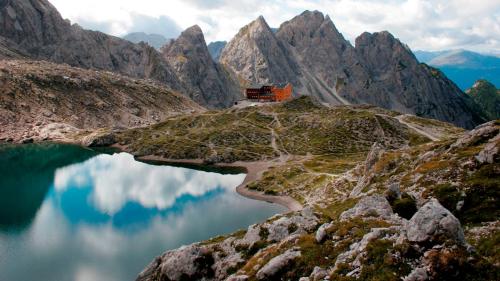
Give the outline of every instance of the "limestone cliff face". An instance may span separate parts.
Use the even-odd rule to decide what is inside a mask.
[[[207,47],[202,30],[197,26],[193,26],[184,31],[177,39],[166,45],[162,48],[162,52],[165,59],[174,69],[192,99],[200,104],[203,104],[213,108],[227,107],[231,106],[234,102],[242,97],[240,88],[237,81],[233,80],[229,72],[220,65],[214,62]]]
[[[220,59],[221,64],[228,67],[236,73],[242,85],[247,85],[257,83],[272,83],[291,82],[296,86],[301,84],[299,78],[300,73],[298,65],[294,59],[294,57],[279,39],[275,35],[262,16],[260,17],[243,28],[239,32],[226,46],[223,50]]]
[[[356,51],[360,60],[369,74],[369,79],[365,85],[365,90],[360,92],[357,98],[361,101],[383,107],[394,109],[399,111],[451,122],[462,127],[471,128],[484,121],[481,111],[469,97],[465,95],[462,91],[441,72],[424,64],[420,64],[408,47],[395,38],[388,32],[371,33],[364,33],[356,39]]]
[[[221,62],[235,72],[243,83],[264,83],[291,82],[294,86],[296,95],[308,95],[315,96],[323,102],[331,104],[354,104],[367,103],[385,108],[451,122],[462,127],[471,128],[484,121],[481,111],[474,102],[440,72],[418,62],[410,50],[388,32],[370,34],[366,32],[356,39],[356,48],[348,42],[336,28],[330,18],[319,12],[306,12],[282,24],[275,35],[261,17],[243,28],[227,45],[221,55]]]
[[[345,84],[350,84],[349,81],[358,81],[363,80],[367,76],[363,69],[359,67],[359,63],[356,57],[354,49],[336,28],[330,18],[317,11],[312,12],[308,11],[282,24],[277,32],[277,36],[295,56],[296,60],[300,63],[301,79],[304,88],[298,89],[300,93],[316,96],[325,102],[332,104],[347,104],[355,101],[347,93],[340,94]],[[357,71],[353,71],[352,68],[357,68]]]
[[[82,29],[77,24],[72,25],[61,17],[57,10],[46,0],[28,0],[24,1],[0,0],[0,35],[16,45],[20,49],[25,51],[31,58],[48,60],[58,63],[66,63],[72,66],[108,70],[135,77],[144,78],[151,78],[163,82],[171,88],[177,90],[182,88],[176,75],[168,64],[161,59],[161,55],[152,47],[145,44],[134,44],[128,41],[101,33]]]

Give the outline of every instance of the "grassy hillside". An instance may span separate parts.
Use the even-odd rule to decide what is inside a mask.
[[[498,119],[500,118],[500,90],[496,88],[493,84],[485,80],[478,80],[466,93],[470,95],[475,101],[484,111],[491,120]]]
[[[174,117],[153,126],[125,131],[117,135],[118,142],[136,155],[155,155],[175,159],[202,159],[209,163],[243,161],[252,161],[276,158],[285,155],[338,155],[366,153],[375,141],[381,142],[384,146],[392,148],[423,143],[430,140],[396,120],[398,113],[367,106],[348,106],[328,107],[317,104],[307,96],[286,103],[220,111],[213,111],[187,116]],[[451,128],[451,133],[462,131],[443,122],[434,121],[442,127]]]

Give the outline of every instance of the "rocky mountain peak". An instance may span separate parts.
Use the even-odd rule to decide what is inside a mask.
[[[221,54],[220,58],[220,62],[238,75],[238,79],[244,84],[254,84],[290,82],[300,83],[296,80],[298,68],[293,60],[293,57],[286,48],[281,41],[278,40],[272,30],[266,22],[264,18],[261,16],[241,29],[235,37],[226,45]]]
[[[212,108],[219,107],[226,107],[232,104],[239,98],[240,92],[238,85],[222,67],[213,61],[206,44],[203,32],[197,24],[183,31],[178,38],[162,48],[162,53],[165,60],[173,67],[183,84],[192,99],[199,103]]]
[[[493,84],[486,80],[482,79],[477,81],[476,81],[472,87],[465,92],[472,97],[477,104],[482,108],[489,119],[500,119],[500,90],[496,88]]]
[[[376,73],[385,72],[388,68],[396,70],[413,69],[419,64],[418,61],[411,51],[408,46],[404,44],[387,31],[380,32],[371,33],[365,32],[356,38],[355,43],[355,48],[360,57],[369,68],[372,73]]]
[[[198,25],[195,25],[190,27],[183,31],[177,39],[171,41],[161,49],[162,53],[165,54],[171,52],[174,47],[180,49],[175,52],[192,51],[196,51],[198,56],[194,59],[205,59],[206,50],[206,44],[203,32]]]
[[[305,12],[282,24],[276,36],[285,41],[295,48],[300,52],[307,51],[312,51],[308,48],[316,48],[315,46],[323,49],[327,44],[328,51],[334,52],[333,55],[338,56],[347,49],[350,45],[338,31],[328,15],[324,16],[320,11],[306,11]]]
[[[265,37],[274,37],[273,31],[272,30],[268,24],[263,16],[259,16],[258,18],[251,22],[240,30],[238,34],[234,37],[244,36],[248,36],[252,38]]]
[[[184,31],[181,33],[186,34],[187,34],[195,36],[199,36],[204,37],[202,29],[197,25],[194,25],[188,28]]]

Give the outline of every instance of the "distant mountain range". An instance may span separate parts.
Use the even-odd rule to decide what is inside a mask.
[[[220,57],[220,55],[224,47],[226,46],[227,42],[225,41],[216,41],[208,44],[208,49],[210,53],[210,54],[214,61],[218,61]]]
[[[149,34],[142,32],[133,32],[135,33],[130,33],[122,37],[124,39],[130,41],[134,43],[138,43],[143,42],[147,43],[151,46],[159,50],[160,48],[166,44],[169,40],[170,39],[168,39],[162,35],[158,34]]]
[[[464,93],[440,71],[419,63],[408,47],[388,32],[364,33],[357,37],[355,47],[343,37],[329,17],[317,11],[307,11],[285,22],[277,29],[272,29],[262,16],[241,28],[238,34],[221,49],[222,43],[216,48],[208,48],[202,30],[197,26],[190,27],[176,39],[170,41],[158,50],[163,40],[157,36],[137,34],[126,37],[130,40],[150,43],[135,43],[99,32],[86,30],[63,19],[55,7],[48,0],[0,1],[0,58],[24,58],[62,63],[77,67],[112,71],[128,76],[159,81],[173,91],[184,94],[202,105],[211,108],[229,107],[242,98],[243,88],[253,84],[270,84],[286,82],[293,84],[295,96],[310,95],[323,103],[334,104],[369,104],[405,113],[447,121],[466,128],[471,128],[485,121],[485,115],[472,98]],[[220,50],[220,57],[218,61],[211,58]],[[151,38],[160,39],[153,42]]]
[[[500,58],[494,56],[481,54],[464,50],[448,50],[444,51],[431,52],[427,51],[416,51],[415,54],[419,61],[426,63],[441,70],[464,91],[472,86],[477,80],[484,79],[489,81],[494,84],[497,88],[500,87]]]

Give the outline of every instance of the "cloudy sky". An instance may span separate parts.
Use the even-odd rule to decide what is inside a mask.
[[[121,37],[129,32],[142,31],[149,33],[158,33],[170,38],[175,37],[185,28],[197,24],[203,29],[207,42],[219,40],[230,40],[240,28],[260,15],[265,17],[270,26],[278,28],[281,23],[306,10],[318,10],[330,16],[339,30],[352,42],[360,34],[365,31],[371,32],[388,30],[415,50],[435,50],[464,48],[482,52],[500,54],[500,1],[496,0],[323,0],[140,0],[48,0],[61,11],[62,16],[87,28],[98,30]]]

